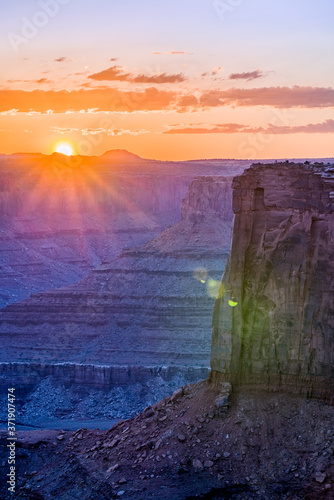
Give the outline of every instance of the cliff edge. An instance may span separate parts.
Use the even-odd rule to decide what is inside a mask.
[[[222,374],[236,385],[264,385],[274,390],[282,388],[315,396],[333,398],[334,356],[334,168],[330,166],[285,163],[267,164],[255,164],[233,180],[233,208],[235,219],[231,252],[214,310],[211,361],[212,377]]]

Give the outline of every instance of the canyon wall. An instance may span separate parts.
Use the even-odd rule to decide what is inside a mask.
[[[90,386],[100,388],[108,388],[115,385],[126,385],[146,382],[155,377],[159,376],[165,381],[169,381],[179,374],[183,375],[190,381],[196,381],[207,376],[208,372],[207,368],[187,368],[183,369],[179,367],[165,366],[156,367],[132,366],[121,366],[97,365],[66,363],[58,363],[50,365],[46,364],[30,363],[0,363],[0,387],[7,392],[8,385],[15,377],[16,388],[19,392],[21,388],[37,385],[41,378],[50,377],[67,385],[77,384],[85,387]]]
[[[141,411],[146,407],[171,394],[181,386],[207,377],[209,369],[174,366],[109,366],[67,363],[44,364],[34,363],[0,363],[0,398],[7,398],[8,388],[15,384],[16,404],[16,424],[30,427],[51,428],[68,428],[90,426],[94,428],[102,426],[109,428],[120,419],[127,419]],[[3,404],[0,410],[0,429],[7,426],[8,409]]]
[[[32,293],[55,288],[77,282],[103,261],[109,261],[118,255],[123,248],[136,246],[146,242],[180,219],[181,203],[193,178],[199,174],[236,173],[249,163],[228,161],[214,162],[159,162],[142,159],[124,151],[114,151],[100,157],[78,157],[68,158],[63,155],[23,155],[0,156],[0,308],[28,297]]]
[[[98,267],[77,283],[69,286],[32,295],[29,299],[8,306],[0,312],[0,336],[3,346],[0,361],[20,361],[49,364],[63,362],[95,364],[156,366],[167,365],[208,367],[210,358],[210,330],[212,311],[230,245],[232,222],[231,176],[195,177],[182,204],[182,219],[145,244],[124,250],[118,257]]]
[[[235,218],[231,252],[214,310],[211,361],[213,376],[221,373],[236,384],[263,384],[272,388],[282,388],[330,397],[333,397],[334,355],[334,166],[321,167],[317,165],[292,164],[287,162],[268,165],[256,164],[233,181],[233,207]]]

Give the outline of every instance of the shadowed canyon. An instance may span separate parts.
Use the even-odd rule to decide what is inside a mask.
[[[69,426],[69,420],[95,420],[108,426],[109,420],[130,416],[168,394],[181,385],[207,376],[210,362],[210,339],[212,310],[229,249],[233,216],[231,183],[234,175],[241,172],[250,162],[220,160],[176,163],[145,160],[124,151],[111,151],[99,158],[32,155],[13,155],[4,159],[2,165],[2,270],[1,277],[3,308],[0,313],[0,333],[3,346],[0,369],[3,390],[14,377],[24,402],[19,411],[21,424],[54,425],[60,419]],[[108,404],[103,405],[104,394],[108,393]]]

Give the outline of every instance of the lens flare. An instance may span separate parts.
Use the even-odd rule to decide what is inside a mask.
[[[238,302],[236,302],[233,300],[229,300],[228,303],[231,307],[236,307],[238,304]]]
[[[210,278],[209,278],[207,282],[207,292],[209,296],[213,299],[216,299],[218,296],[221,282],[214,279]]]
[[[193,274],[194,278],[201,282],[201,283],[205,283],[207,279],[208,275],[208,274],[207,270],[203,267],[198,267],[198,268],[194,270]]]

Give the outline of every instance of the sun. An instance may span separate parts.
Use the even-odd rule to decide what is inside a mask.
[[[60,142],[55,145],[54,150],[55,152],[60,153],[67,156],[71,156],[75,154],[73,145],[69,142]]]

